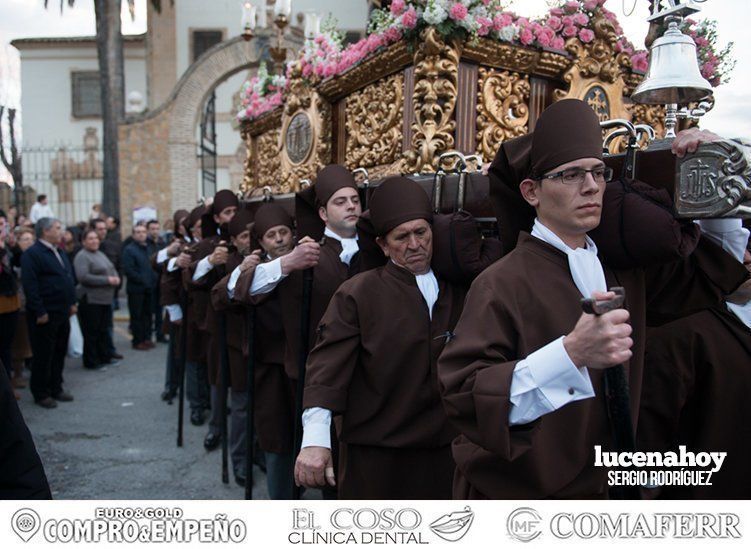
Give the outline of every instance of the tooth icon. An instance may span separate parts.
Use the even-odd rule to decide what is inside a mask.
[[[17,535],[25,542],[27,542],[36,534],[40,527],[40,517],[34,510],[26,508],[18,510],[13,516],[11,522],[12,528]]]
[[[438,536],[447,541],[455,542],[463,537],[469,529],[474,519],[474,513],[467,505],[463,511],[451,513],[444,515],[429,525],[430,529]]]

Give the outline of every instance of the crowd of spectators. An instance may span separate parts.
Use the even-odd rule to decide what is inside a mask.
[[[145,351],[154,348],[155,342],[168,342],[161,332],[161,308],[159,304],[159,277],[150,260],[168,241],[158,220],[140,221],[133,226],[132,234],[123,241],[118,218],[103,213],[100,205],[93,205],[89,220],[66,227],[56,217],[45,195],[40,195],[27,216],[20,215],[15,207],[0,211],[0,361],[11,380],[16,400],[21,398],[20,390],[29,389],[37,405],[51,409],[74,398],[64,385],[63,373],[66,356],[81,357],[83,367],[88,370],[100,370],[119,363],[123,358],[114,345],[114,314],[120,307],[120,298],[125,290],[130,321],[128,326],[134,350]]]

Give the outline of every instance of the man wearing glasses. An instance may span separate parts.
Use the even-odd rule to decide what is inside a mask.
[[[674,318],[711,306],[736,289],[748,276],[740,262],[703,237],[691,257],[646,269],[617,270],[600,261],[595,243],[586,234],[600,224],[605,185],[614,176],[602,161],[602,134],[597,117],[589,106],[578,100],[562,100],[544,110],[531,137],[519,138],[532,145],[509,161],[528,164],[532,172],[524,171],[516,192],[535,213],[534,223],[520,234],[514,250],[484,271],[471,286],[461,318],[439,361],[438,372],[446,413],[462,434],[453,442],[452,453],[457,466],[454,481],[454,498],[532,499],[543,498],[608,498],[607,467],[595,467],[595,446],[613,451],[613,433],[605,391],[605,369],[623,364],[630,389],[629,409],[634,422],[638,412],[648,314]],[[615,296],[605,290],[617,286],[625,288],[625,304],[600,316],[582,313],[581,297],[608,300]],[[693,131],[678,136],[672,146],[675,153],[693,152],[700,141],[714,138],[712,133]],[[740,220],[728,220],[718,228],[722,240],[743,240]],[[497,184],[512,186],[517,182],[504,181]]]

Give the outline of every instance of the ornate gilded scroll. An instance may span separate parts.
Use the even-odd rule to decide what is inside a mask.
[[[432,171],[436,168],[438,158],[441,153],[454,148],[454,135],[455,124],[453,117],[457,99],[458,69],[462,46],[457,42],[445,43],[434,27],[429,27],[421,34],[421,41],[415,55],[415,85],[412,102],[415,113],[414,133],[412,139],[412,149],[405,154],[408,170],[416,172]]]
[[[508,71],[497,71],[480,67],[478,82],[477,151],[484,159],[490,159],[494,157],[499,145],[505,140],[526,134],[528,130],[530,85],[528,76]]]
[[[400,72],[372,84],[346,98],[346,144],[345,163],[350,170],[359,167],[371,167],[394,162],[402,155],[403,99],[404,77]]]

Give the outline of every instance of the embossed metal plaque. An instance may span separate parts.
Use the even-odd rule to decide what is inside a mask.
[[[697,218],[726,217],[751,217],[751,148],[734,141],[725,140],[701,144],[695,153],[686,155],[683,159],[679,159],[676,175],[676,191],[674,196],[676,211],[680,217]]]
[[[294,164],[300,164],[308,157],[311,150],[313,139],[313,132],[311,123],[308,115],[304,112],[298,112],[291,120],[287,128],[285,136],[285,143],[287,155],[290,161]]]

